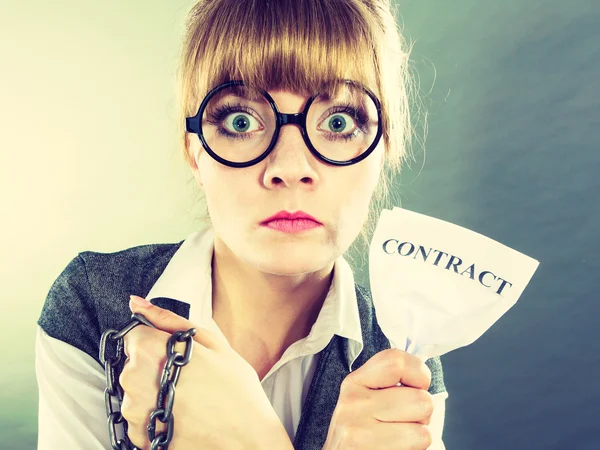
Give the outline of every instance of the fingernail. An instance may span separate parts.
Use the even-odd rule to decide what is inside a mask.
[[[130,300],[136,305],[145,308],[149,308],[147,307],[151,306],[151,303],[144,299],[140,297],[134,295],[130,295]]]

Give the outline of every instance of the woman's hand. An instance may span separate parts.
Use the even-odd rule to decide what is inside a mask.
[[[431,371],[418,357],[397,349],[387,349],[376,354],[357,370],[348,374],[341,385],[339,398],[330,423],[328,434],[323,450],[375,449],[398,450],[409,450],[426,449],[431,445],[432,439],[428,426],[433,410],[433,402],[431,394],[427,391],[431,382]],[[403,386],[396,386],[399,381]]]
[[[147,428],[151,412],[155,409],[162,371],[167,359],[166,352],[167,342],[173,332],[196,327],[191,361],[181,368],[179,379],[175,389],[175,401],[173,406],[174,428],[173,438],[169,446],[169,450],[218,449],[251,449],[266,448],[293,449],[287,433],[265,394],[257,374],[253,367],[233,350],[224,337],[195,325],[177,314],[154,305],[143,307],[130,302],[131,311],[143,314],[157,329],[142,325],[137,326],[124,336],[124,350],[128,358],[119,379],[125,393],[121,409],[122,414],[128,422],[128,435],[132,443],[143,450],[150,449]],[[166,425],[157,419],[156,434],[166,430]],[[176,343],[175,350],[183,354],[186,343]]]

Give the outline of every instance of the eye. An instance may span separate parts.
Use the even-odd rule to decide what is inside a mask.
[[[250,130],[252,125],[258,125],[260,130],[260,125],[256,119],[252,115],[245,113],[241,112],[238,112],[227,115],[225,122],[226,130],[238,133],[245,133],[249,131],[255,131],[258,129]]]
[[[222,136],[230,138],[241,139],[251,137],[253,131],[260,131],[264,129],[262,125],[253,115],[252,110],[242,105],[231,105],[227,104],[218,107],[208,113],[209,119],[206,120],[217,127],[217,132]],[[258,125],[258,128],[252,130],[251,125]]]
[[[366,130],[365,126],[369,124],[369,116],[360,108],[357,109],[350,105],[343,105],[334,108],[330,115],[320,124],[325,124],[325,129],[322,131],[327,131],[329,139],[351,139],[357,136],[357,134]],[[350,128],[353,124],[354,126]]]
[[[348,116],[351,120],[353,119],[346,114],[336,114],[331,116],[327,121],[328,130],[335,132],[341,132],[347,129],[348,124],[348,120],[343,116]]]

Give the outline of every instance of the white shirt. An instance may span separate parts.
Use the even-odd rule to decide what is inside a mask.
[[[106,381],[103,367],[86,353],[64,342],[51,337],[38,326],[36,335],[35,364],[39,391],[38,450],[63,449],[110,450],[110,444],[104,400]],[[317,319],[308,336],[292,344],[261,381],[262,387],[293,442],[302,409],[318,360],[316,354],[323,350],[335,333],[348,339],[348,368],[363,349],[360,321],[352,269],[341,255],[334,263],[334,273],[330,289]],[[214,230],[209,227],[190,234],[175,253],[147,296],[147,300],[159,297],[173,298],[190,304],[190,322],[222,334],[212,316],[212,293],[211,262],[214,246]],[[442,437],[447,391],[434,395],[435,408],[429,427],[434,438],[429,450],[445,450]]]

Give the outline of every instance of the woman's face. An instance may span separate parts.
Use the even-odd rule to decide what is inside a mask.
[[[204,192],[216,239],[242,261],[266,273],[288,275],[315,272],[329,265],[347,250],[359,233],[367,218],[369,204],[380,175],[383,158],[383,138],[370,156],[358,163],[348,166],[332,166],[315,158],[302,139],[300,128],[294,124],[281,127],[277,144],[266,158],[258,164],[244,168],[233,168],[222,165],[205,152],[196,133],[188,133],[189,147],[192,157],[198,154],[197,165],[192,164],[192,170],[199,186]],[[260,222],[282,210],[293,212],[301,210],[319,220],[324,225],[299,233],[288,233],[265,227]],[[269,91],[281,112],[301,113],[308,98],[286,91]]]

